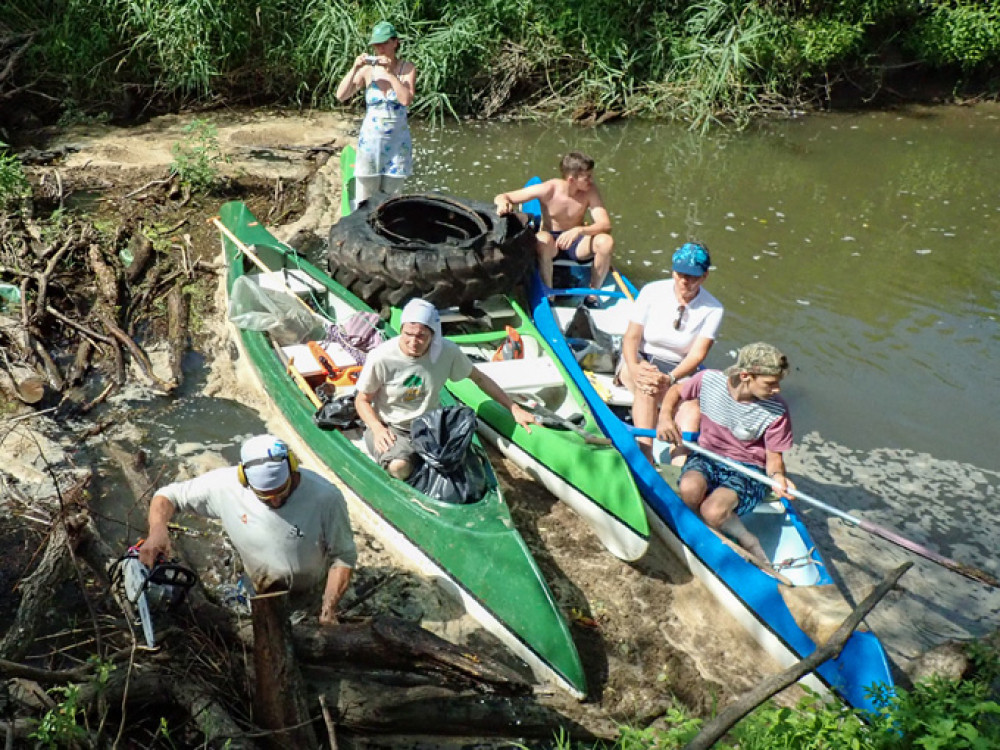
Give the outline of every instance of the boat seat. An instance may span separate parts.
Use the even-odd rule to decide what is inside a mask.
[[[561,372],[553,361],[547,358],[519,359],[476,363],[477,368],[497,383],[505,392],[534,392],[543,388],[564,385],[564,380]]]
[[[276,271],[248,274],[248,278],[254,281],[263,289],[279,292],[292,293],[305,300],[312,295],[323,295],[326,291],[322,284],[312,278],[304,271],[300,269],[281,269]]]
[[[320,378],[324,375],[325,371],[312,352],[307,344],[298,344],[282,347],[284,355],[308,381],[315,378]],[[322,346],[334,364],[337,368],[354,366],[358,364],[353,355],[335,342],[331,342]]]
[[[495,321],[502,321],[513,317],[517,314],[503,295],[494,295],[483,300],[476,301],[474,305],[476,313],[470,314],[456,306],[439,310],[442,324],[456,323],[477,320],[484,316],[490,325]]]

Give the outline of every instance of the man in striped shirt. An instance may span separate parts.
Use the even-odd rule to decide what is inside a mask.
[[[788,369],[788,359],[771,344],[755,343],[741,348],[736,363],[725,371],[702,370],[685,382],[672,385],[664,398],[657,426],[657,437],[677,445],[683,439],[673,417],[681,402],[697,399],[701,413],[699,446],[770,477],[782,487],[782,494],[795,487],[786,477],[783,455],[792,445],[792,428],[787,403],[779,396],[780,384]],[[752,555],[764,563],[769,562],[758,540],[738,518],[749,512],[766,497],[768,486],[762,481],[756,481],[702,454],[695,454],[689,457],[683,468],[679,488],[682,500],[710,526],[733,538]]]

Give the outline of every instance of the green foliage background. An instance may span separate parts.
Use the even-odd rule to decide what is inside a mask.
[[[80,108],[105,107],[127,95],[142,100],[219,101],[256,96],[258,101],[328,107],[337,84],[377,19],[392,19],[404,40],[403,55],[419,66],[417,111],[435,118],[450,114],[493,115],[504,111],[681,116],[697,123],[717,118],[746,119],[761,109],[807,103],[844,72],[877,82],[887,67],[921,61],[927,69],[951,68],[963,75],[990,74],[1000,60],[1000,0],[506,0],[97,0],[5,0],[0,26],[15,34],[33,34],[31,49],[19,72],[19,82],[33,81],[47,93]]]

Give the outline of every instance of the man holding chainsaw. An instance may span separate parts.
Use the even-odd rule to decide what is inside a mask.
[[[322,591],[320,624],[336,625],[336,606],[348,587],[357,556],[346,505],[339,489],[315,472],[299,467],[294,455],[283,441],[271,435],[258,435],[247,440],[241,448],[241,464],[212,471],[190,480],[170,484],[158,490],[150,503],[148,536],[139,551],[140,561],[150,569],[159,558],[170,556],[169,522],[177,509],[220,520],[239,555],[257,593],[289,589],[294,608],[304,598]]]

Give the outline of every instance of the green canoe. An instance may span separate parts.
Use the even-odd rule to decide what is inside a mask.
[[[569,506],[585,520],[608,550],[621,559],[631,561],[641,558],[649,545],[649,528],[642,498],[621,454],[604,437],[582,395],[523,309],[509,297],[496,296],[478,303],[473,316],[454,308],[441,311],[444,334],[461,346],[475,363],[524,406],[535,404],[542,425],[529,433],[516,425],[509,412],[487,396],[470,380],[447,384],[451,394],[478,412],[481,434],[518,466]],[[349,146],[341,153],[342,192],[341,215],[350,214],[354,191],[353,171],[355,151]],[[515,329],[523,342],[523,358],[495,363],[488,361],[507,336],[508,325]],[[392,322],[398,329],[400,309],[394,309]]]
[[[287,373],[286,360],[289,350],[275,345],[265,332],[237,329],[234,337],[242,357],[260,386],[281,412],[287,428],[282,432],[310,468],[322,470],[350,491],[345,493],[354,513],[368,529],[425,575],[435,577],[462,602],[468,612],[529,665],[540,680],[555,683],[581,699],[585,693],[585,679],[580,659],[563,615],[517,530],[490,470],[491,487],[479,502],[462,505],[440,502],[387,475],[363,450],[360,430],[322,430],[314,422],[315,404]],[[240,277],[259,274],[261,264],[270,272],[252,277],[257,286],[271,287],[289,299],[295,294],[294,308],[310,307],[327,320],[342,321],[356,311],[370,308],[267,231],[243,203],[231,202],[222,206],[218,223],[227,267],[226,290],[231,295]],[[307,373],[309,357],[292,357],[293,365]],[[347,366],[336,358],[347,354],[342,350],[332,355],[338,365]],[[447,393],[441,400],[453,403]]]

